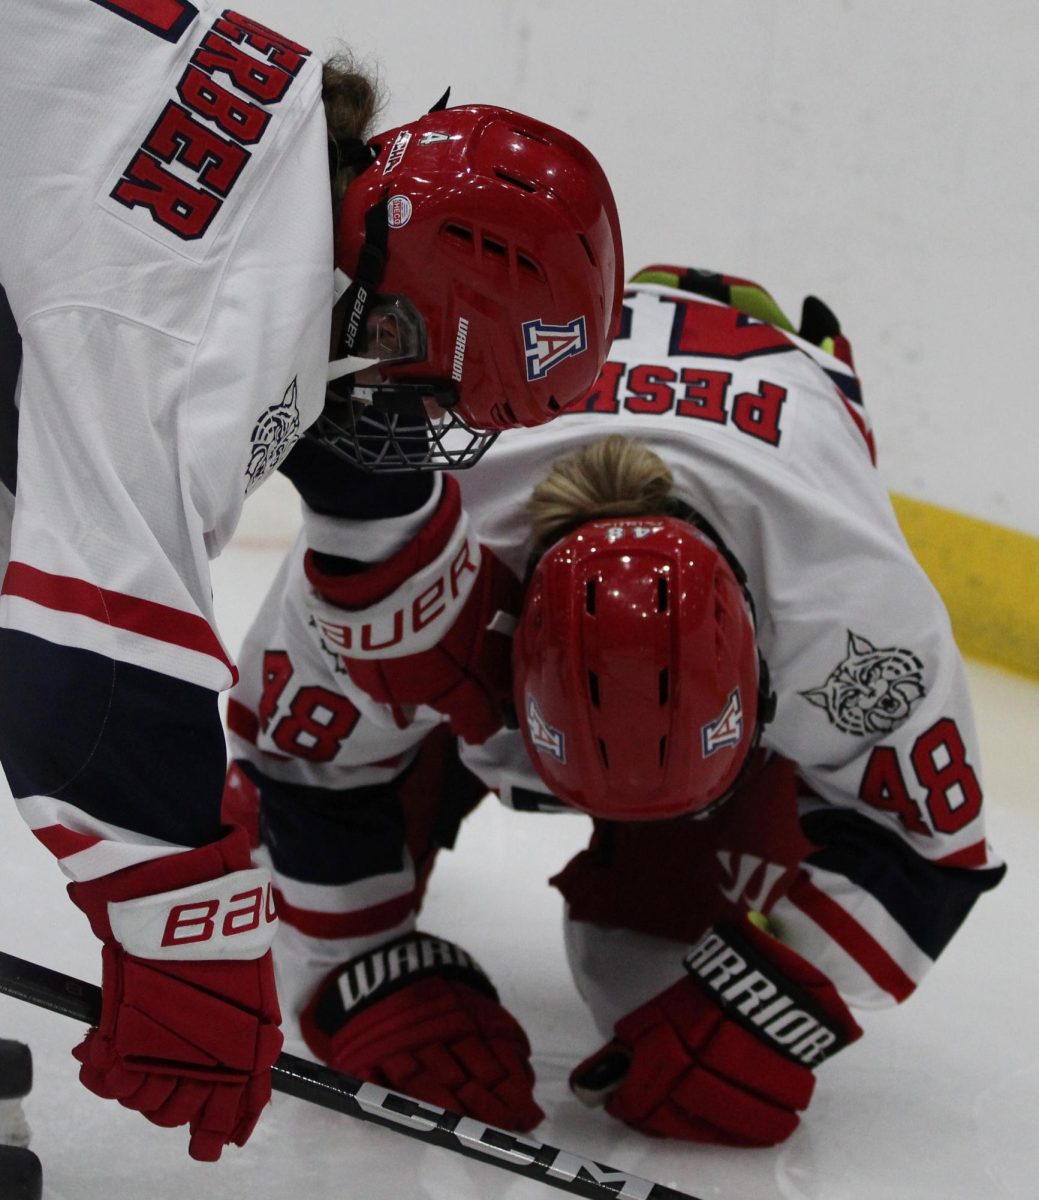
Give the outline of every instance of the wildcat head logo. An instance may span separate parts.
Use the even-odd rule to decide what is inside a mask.
[[[257,422],[251,433],[252,448],[246,470],[246,495],[253,491],[262,481],[274,471],[284,456],[300,435],[300,416],[298,406],[298,384],[294,377],[279,404],[271,405]]]
[[[877,648],[864,637],[848,631],[847,656],[831,673],[822,685],[800,693],[810,703],[824,709],[831,723],[840,731],[858,736],[891,732],[907,719],[913,707],[926,693],[923,681],[923,665],[919,658],[908,650],[893,647]]]

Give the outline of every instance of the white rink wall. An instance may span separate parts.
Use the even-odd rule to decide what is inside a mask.
[[[598,154],[614,183],[625,233],[629,273],[655,260],[713,268],[758,279],[797,320],[802,295],[815,291],[836,310],[852,340],[878,434],[881,465],[891,490],[1039,536],[1039,508],[1034,485],[1039,419],[1031,359],[1039,243],[1039,159],[1033,150],[1039,101],[1039,6],[1028,0],[717,0],[399,0],[365,5],[338,0],[242,0],[243,10],[326,55],[343,41],[380,73],[390,96],[381,121],[386,128],[427,109],[450,83],[453,103],[493,102],[523,110],[577,134]]]

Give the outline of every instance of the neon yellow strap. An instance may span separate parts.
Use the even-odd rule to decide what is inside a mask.
[[[795,332],[793,325],[766,290],[756,285],[748,284],[728,284],[729,303],[740,311],[755,319],[790,332]],[[682,277],[675,273],[657,269],[642,270],[631,278],[631,283],[665,286],[697,293],[695,289],[683,286]]]

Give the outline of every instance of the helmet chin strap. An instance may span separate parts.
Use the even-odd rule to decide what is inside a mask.
[[[356,356],[349,357],[330,361],[328,365],[326,381],[331,382],[344,377],[358,373],[370,367],[378,365],[379,360]]]
[[[348,356],[331,360],[328,364],[326,378],[328,382],[356,373],[378,364],[378,360],[370,357],[355,355]],[[351,278],[337,266],[334,270],[334,307],[342,299],[353,285]]]
[[[354,279],[337,267],[334,271],[334,306],[344,305],[343,332],[339,341],[339,349],[345,353],[329,362],[326,377],[329,382],[358,372],[378,364],[378,359],[352,354],[353,350],[365,328],[368,316],[375,301],[386,268],[388,223],[388,192],[368,210],[365,220],[365,241],[360,252]]]

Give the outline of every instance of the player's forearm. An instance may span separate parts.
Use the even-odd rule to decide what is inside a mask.
[[[419,472],[381,475],[354,467],[307,437],[299,440],[278,469],[291,480],[310,512],[334,519],[363,522],[369,526],[379,520],[407,515],[420,509],[439,488],[436,476]]]
[[[817,847],[804,861],[797,880],[769,914],[775,933],[831,978],[846,1001],[857,1007],[882,1007],[903,1001],[914,991],[957,932],[980,894],[998,885],[1006,869],[997,860],[971,868],[928,861],[892,832],[854,812],[823,808],[810,813],[804,820],[805,834]]]
[[[405,836],[405,820],[396,782],[349,788],[325,788],[275,779],[247,758],[238,757],[227,779],[240,805],[243,795],[258,811],[258,824],[264,844],[255,857],[270,866],[282,925],[275,956],[283,1012],[287,1020],[295,1019],[329,971],[375,946],[413,929],[422,887]]]

